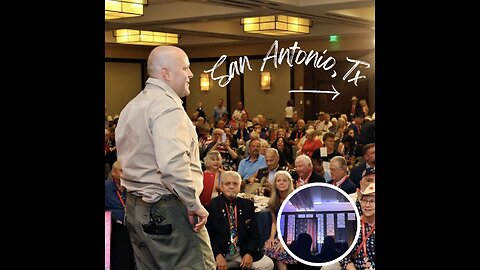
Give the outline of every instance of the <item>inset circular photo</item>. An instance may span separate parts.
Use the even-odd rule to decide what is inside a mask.
[[[280,241],[288,253],[299,262],[311,266],[324,266],[336,264],[351,252],[360,235],[360,215],[353,199],[344,191],[333,185],[325,183],[312,183],[300,187],[289,194],[280,207],[277,219],[277,231]]]

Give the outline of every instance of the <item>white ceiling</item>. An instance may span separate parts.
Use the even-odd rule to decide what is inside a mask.
[[[375,5],[375,0],[234,0],[149,0],[148,5],[144,7],[144,15],[140,17],[120,19],[105,21],[105,42],[114,43],[113,30],[124,28],[166,32],[180,34],[179,46],[186,47],[190,46],[249,43],[271,41],[272,36],[245,33],[241,24],[241,18],[248,17],[270,15],[288,15],[311,19],[312,26],[308,35],[294,36],[295,40],[302,40],[326,38],[333,34],[344,36],[370,36],[374,39]],[[293,35],[284,37],[276,37],[276,39],[292,39]]]

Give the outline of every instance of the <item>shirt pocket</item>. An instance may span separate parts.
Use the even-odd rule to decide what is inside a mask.
[[[190,146],[187,152],[187,154],[190,158],[192,157],[192,153],[195,153],[196,149],[194,149],[199,147],[195,147],[199,144],[197,143],[196,143],[195,139],[192,138],[190,142]]]

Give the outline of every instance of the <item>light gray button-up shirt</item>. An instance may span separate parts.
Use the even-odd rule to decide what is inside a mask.
[[[163,81],[149,77],[146,83],[145,89],[129,102],[121,112],[116,131],[117,156],[123,167],[123,177],[121,181],[128,191],[138,196],[142,196],[144,201],[151,203],[156,202],[161,195],[174,193],[184,203],[189,211],[194,211],[201,207],[199,196],[203,189],[203,174],[200,163],[198,142],[195,128],[182,106],[182,101],[176,93]]]

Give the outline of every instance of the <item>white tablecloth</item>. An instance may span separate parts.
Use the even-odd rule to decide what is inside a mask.
[[[245,196],[245,193],[240,193],[236,195],[238,196],[237,197],[253,200],[254,202],[255,208],[255,212],[259,212],[265,210],[267,210],[266,209],[268,205],[269,197],[249,194],[250,195]]]

